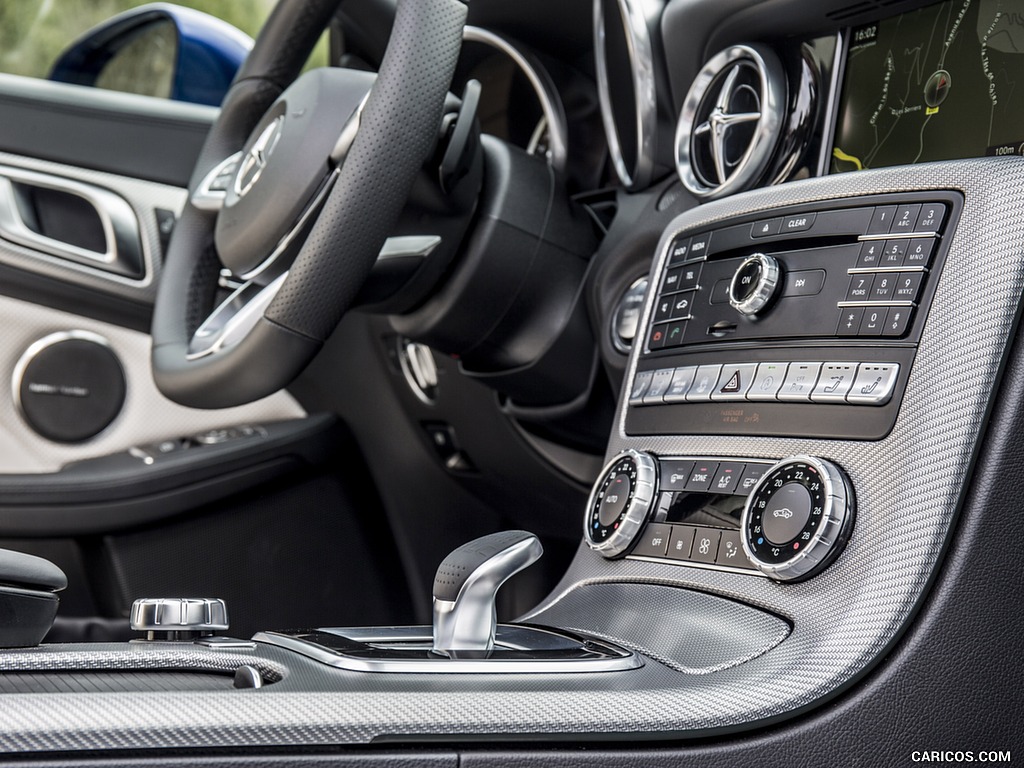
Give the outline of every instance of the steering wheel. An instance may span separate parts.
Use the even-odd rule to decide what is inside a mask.
[[[273,11],[232,86],[206,140],[190,183],[190,199],[175,228],[162,272],[154,310],[152,364],[156,385],[170,399],[191,407],[216,408],[242,404],[270,394],[290,383],[313,358],[359,291],[400,214],[418,172],[438,140],[444,104],[460,49],[467,8],[462,0],[399,0],[388,47],[377,75],[331,67],[298,75],[315,43],[337,9],[338,0],[282,0]],[[214,307],[217,290],[226,285],[234,289],[229,299]]]

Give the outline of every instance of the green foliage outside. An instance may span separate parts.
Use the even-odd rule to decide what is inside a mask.
[[[93,27],[123,11],[146,4],[149,0],[0,0],[0,72],[35,77],[46,77],[59,54],[73,41]],[[223,19],[254,38],[273,6],[276,0],[176,0],[176,4],[205,12]],[[160,68],[169,58],[154,45],[153,59],[137,69],[137,78],[113,77],[100,84],[116,89],[160,95],[165,83]],[[326,38],[322,38],[308,65],[325,65],[327,60]],[[139,60],[146,53],[140,50],[132,59]],[[153,35],[154,44],[159,42],[159,36]]]

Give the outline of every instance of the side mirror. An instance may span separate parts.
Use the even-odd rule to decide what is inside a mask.
[[[120,14],[86,32],[59,56],[49,75],[49,80],[137,93],[208,105],[220,105],[239,67],[253,46],[253,39],[225,21],[204,13],[170,4],[154,2]]]

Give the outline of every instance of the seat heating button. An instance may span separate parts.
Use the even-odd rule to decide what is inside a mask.
[[[851,389],[858,365],[857,363],[837,362],[823,364],[820,376],[817,384],[811,395],[811,400],[815,402],[831,402],[844,403],[846,395]]]
[[[862,363],[859,368],[851,390],[846,398],[847,402],[856,404],[881,405],[887,402],[891,399],[899,371],[899,365],[894,363],[890,364],[872,364]]]
[[[654,374],[642,401],[644,405],[648,405],[659,404],[663,402],[663,395],[666,392],[674,374],[674,369],[658,369]]]
[[[629,400],[629,405],[638,405],[642,403],[642,399],[648,388],[654,375],[654,371],[643,371],[637,373],[633,381],[633,385],[630,393]]]

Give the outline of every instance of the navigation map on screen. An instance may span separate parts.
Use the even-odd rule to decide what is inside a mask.
[[[831,161],[832,173],[895,165],[978,156],[1024,154],[1024,0],[951,0],[852,30]]]

